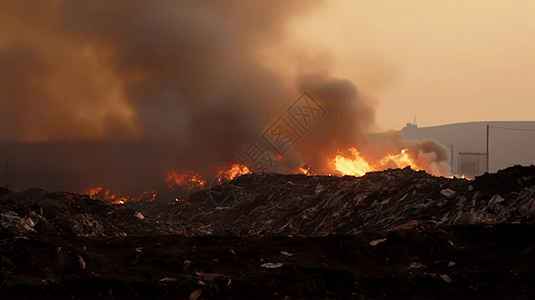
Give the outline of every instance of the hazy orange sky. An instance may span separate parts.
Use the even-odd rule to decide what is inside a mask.
[[[244,103],[264,106],[263,110],[255,115],[257,126],[269,126],[267,111],[296,95],[280,96],[279,92],[300,92],[295,89],[303,76],[323,71],[325,78],[346,79],[353,82],[375,114],[367,114],[372,131],[399,130],[415,117],[420,127],[475,121],[498,121],[535,120],[535,0],[465,0],[461,1],[427,0],[340,0],[275,2],[271,1],[195,2],[167,1],[20,1],[0,0],[0,90],[4,97],[0,101],[0,139],[29,141],[63,139],[135,138],[148,135],[148,131],[172,133],[192,125],[181,116],[207,115],[212,107],[205,105],[196,113],[189,112],[183,104],[197,102],[195,95],[207,102],[207,91],[225,90],[242,95]],[[173,95],[171,110],[162,95],[179,86],[188,97]],[[217,100],[231,106],[224,96],[217,96]],[[138,86],[146,87],[150,96],[143,94]],[[141,6],[157,10],[151,14]],[[159,60],[158,69],[149,69]],[[197,50],[184,53],[190,46]],[[132,54],[136,62],[127,61]],[[163,56],[161,49],[169,49]]]
[[[301,59],[300,67],[307,70],[329,66],[331,75],[353,81],[361,91],[374,95],[378,101],[377,123],[384,129],[400,129],[416,115],[418,125],[422,127],[470,121],[535,120],[535,0],[515,1],[469,1],[387,0],[373,1],[337,0],[325,2],[322,7],[294,20],[287,41],[288,45],[300,51],[305,50],[315,61],[309,65]],[[318,66],[318,57],[323,63]]]

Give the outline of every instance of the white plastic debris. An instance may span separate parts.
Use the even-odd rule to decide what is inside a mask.
[[[455,265],[456,263],[452,261],[451,260],[448,264],[449,267],[451,267]]]
[[[159,282],[174,282],[179,280],[175,278],[165,277],[161,279],[160,278]]]
[[[261,267],[266,268],[278,268],[282,266],[284,264],[282,263],[265,263],[261,265]]]
[[[185,272],[191,263],[191,262],[190,260],[186,260],[185,259],[184,264],[182,271]]]
[[[372,246],[376,246],[378,244],[383,242],[387,240],[387,238],[382,238],[384,239],[378,239],[370,242],[371,247]]]
[[[427,268],[427,266],[422,264],[419,262],[412,262],[409,267],[410,268],[416,268],[414,269],[423,268]]]
[[[440,274],[440,278],[446,282],[449,283],[452,281],[450,277],[446,274],[442,274],[441,276]]]
[[[500,203],[504,201],[505,199],[500,196],[500,195],[497,194],[495,195],[490,199],[489,204],[492,203]]]
[[[79,259],[79,265],[82,270],[84,270],[86,268],[86,264],[83,258],[81,257],[83,256],[77,255]]]
[[[26,220],[19,217],[16,213],[9,211],[10,212],[0,214],[1,217],[6,221],[14,225],[19,226],[22,228],[27,231],[36,232],[32,227],[36,224],[29,218]],[[30,220],[30,222],[27,221]]]
[[[285,251],[281,251],[280,253],[285,256],[286,256],[290,257],[294,255],[290,253]]]
[[[140,212],[136,212],[135,216],[140,219],[143,220],[145,218]]]
[[[452,190],[448,188],[441,190],[441,194],[448,198],[450,198],[454,197],[456,193]]]

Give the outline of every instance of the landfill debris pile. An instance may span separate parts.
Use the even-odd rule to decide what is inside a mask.
[[[267,174],[247,174],[236,179],[231,183],[242,188],[247,192],[235,206],[217,206],[209,200],[209,190],[203,190],[191,196],[189,201],[176,203],[169,206],[143,208],[143,204],[131,204],[154,217],[168,219],[180,216],[205,225],[204,231],[211,234],[220,234],[227,232],[245,236],[252,236],[276,234],[308,236],[324,236],[330,234],[357,234],[363,232],[389,231],[414,227],[428,228],[451,225],[519,223],[531,223],[535,214],[535,172],[533,168],[516,167],[500,171],[496,174],[488,174],[473,180],[439,177],[435,177],[422,171],[416,172],[408,168],[369,173],[362,177],[343,177]]]
[[[535,167],[514,166],[494,174],[486,174],[473,180],[436,177],[408,168],[369,173],[362,177],[345,177],[266,174],[249,174],[194,193],[186,201],[110,203],[75,193],[51,192],[38,188],[22,191],[0,190],[0,297],[5,298],[187,298],[191,299],[234,298],[292,299],[299,298],[517,298],[534,296],[535,238]]]
[[[21,192],[17,191],[9,191],[0,187],[1,207],[0,222],[3,232],[23,236],[29,233],[37,233],[41,235],[73,235],[81,237],[101,237],[138,236],[158,234],[187,234],[184,226],[173,226],[151,218],[147,218],[141,213],[122,205],[114,205],[106,201],[93,200],[90,196],[73,193],[52,193],[40,188],[36,188]]]

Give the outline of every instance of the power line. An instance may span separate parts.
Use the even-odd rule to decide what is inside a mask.
[[[535,132],[535,129],[528,129],[512,128],[501,127],[493,126],[488,126],[491,128],[502,129],[509,130],[524,131],[528,131]]]

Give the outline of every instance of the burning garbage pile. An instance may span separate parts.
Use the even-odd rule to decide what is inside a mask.
[[[370,298],[431,297],[439,290],[443,296],[524,297],[534,294],[532,267],[518,262],[533,258],[535,240],[520,233],[532,230],[535,199],[534,167],[516,167],[470,180],[434,176],[450,176],[448,150],[435,141],[406,140],[399,132],[377,132],[376,99],[352,83],[321,67],[301,70],[301,65],[325,65],[307,59],[311,54],[288,49],[300,67],[293,70],[269,55],[287,44],[289,25],[316,5],[315,1],[248,2],[232,1],[77,1],[1,1],[0,77],[7,80],[0,88],[6,100],[0,102],[0,119],[10,126],[1,126],[2,155],[10,158],[12,186],[42,186],[43,181],[56,190],[77,191],[81,193],[53,192],[37,188],[24,191],[0,189],[0,291],[2,298],[269,298]],[[503,269],[504,261],[517,264]]]
[[[362,177],[309,176],[301,174],[286,175],[276,174],[248,174],[237,178],[228,183],[245,191],[240,194],[232,194],[231,189],[227,192],[229,197],[237,198],[233,206],[213,204],[209,188],[193,194],[187,202],[174,204],[164,211],[159,211],[153,215],[162,219],[174,215],[184,216],[201,223],[210,224],[213,229],[212,235],[230,231],[238,235],[251,236],[276,234],[314,236],[334,234],[356,234],[369,231],[389,231],[421,223],[428,227],[437,227],[453,225],[517,223],[530,223],[532,207],[535,195],[533,168],[512,168],[471,180],[433,176],[422,171],[416,171],[408,168],[368,173]],[[509,172],[515,173],[520,170],[526,175],[518,178],[507,178]],[[487,182],[497,177],[505,179],[495,186]]]
[[[157,194],[158,193],[154,191],[150,192],[143,192],[141,195],[137,196],[124,195],[112,193],[110,189],[106,189],[102,187],[93,188],[87,189],[81,192],[81,194],[89,195],[92,199],[96,199],[104,201],[108,201],[114,204],[123,204],[129,201],[136,201],[134,202],[142,201],[146,201],[150,202],[154,200]]]
[[[156,297],[253,298],[260,297],[315,298],[319,297],[346,298],[357,295],[376,298],[430,297],[438,291],[455,297],[524,296],[531,294],[531,267],[516,263],[532,256],[534,240],[531,234],[535,223],[535,167],[514,166],[494,174],[486,174],[473,180],[439,177],[409,168],[370,172],[361,177],[295,174],[253,173],[218,182],[219,189],[206,184],[181,202],[127,201],[123,204],[114,204],[89,195],[32,189],[25,191],[0,190],[0,235],[3,245],[0,255],[0,295],[10,298],[43,296],[51,297]],[[216,203],[220,197],[231,197],[234,201]],[[220,193],[210,198],[212,191]]]

